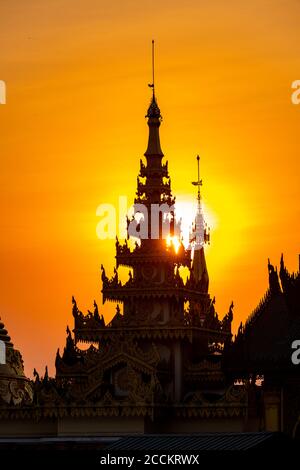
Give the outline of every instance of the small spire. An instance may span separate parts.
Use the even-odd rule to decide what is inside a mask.
[[[210,242],[210,230],[205,222],[201,204],[201,195],[200,188],[202,185],[202,179],[200,179],[200,158],[198,154],[196,158],[197,160],[197,177],[198,175],[197,181],[193,181],[192,184],[197,187],[197,211],[196,215],[195,222],[190,238],[190,242],[194,242],[194,247],[198,249],[204,246],[204,244]]]

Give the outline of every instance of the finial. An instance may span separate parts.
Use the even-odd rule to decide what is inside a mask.
[[[44,380],[43,378],[44,382],[47,382],[49,378],[48,371],[48,366],[46,365],[45,369]]]
[[[200,188],[202,185],[202,179],[200,179],[200,157],[201,156],[197,155],[197,167],[198,177],[197,181],[191,183],[194,185],[198,187],[198,192],[197,196],[198,204],[200,204],[201,196],[200,192]]]
[[[79,312],[77,305],[77,303],[74,296],[72,296],[72,305],[73,303],[72,312],[74,317],[76,318]]]
[[[152,83],[148,84],[149,87],[152,88],[152,97],[150,105],[148,109],[146,117],[151,118],[156,118],[160,120],[162,119],[160,112],[160,110],[157,103],[155,93],[155,63],[154,44],[154,40],[152,40]]]
[[[33,374],[34,378],[35,376],[35,381],[38,382],[39,382],[39,375],[36,369],[34,367]]]
[[[155,94],[155,76],[154,59],[154,40],[152,40],[152,83],[147,85],[151,88],[152,88],[153,92],[153,97]]]

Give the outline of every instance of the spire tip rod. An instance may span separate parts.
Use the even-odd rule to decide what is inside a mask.
[[[152,70],[153,86],[153,95],[155,91],[155,70],[154,66],[155,64],[154,59],[155,57],[154,52],[155,54],[154,45],[154,41],[152,38]]]
[[[147,85],[151,88],[152,88],[153,92],[153,98],[155,95],[155,62],[154,45],[154,41],[152,38],[152,83]]]
[[[200,205],[201,196],[200,192],[200,188],[202,185],[202,180],[200,178],[200,157],[201,156],[197,155],[197,167],[198,177],[197,181],[191,183],[196,186],[197,186],[197,196],[198,204]]]

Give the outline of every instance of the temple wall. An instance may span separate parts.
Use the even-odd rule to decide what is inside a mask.
[[[146,430],[147,433],[175,433],[179,434],[192,433],[221,432],[241,432],[245,431],[245,419],[241,417],[239,418],[217,419],[212,418],[208,419],[195,418],[193,419],[180,419],[166,420],[162,422],[148,423]]]
[[[0,419],[0,437],[32,437],[36,436],[41,437],[57,436],[57,424],[56,420],[51,420],[43,419],[42,421],[36,422],[33,420],[22,419],[20,420],[6,420]]]
[[[115,418],[111,417],[103,418],[95,418],[87,417],[85,418],[65,418],[59,421],[58,426],[58,435],[61,436],[87,435],[91,436],[95,435],[96,436],[103,435],[101,436],[141,433],[145,433],[144,418]]]
[[[264,395],[265,417],[265,430],[272,432],[277,432],[281,431],[281,403],[280,396],[279,392],[265,392]]]
[[[174,345],[173,353],[174,357],[174,397],[176,402],[179,402],[181,400],[182,390],[182,356],[181,345],[180,341],[177,341]]]
[[[142,418],[102,418],[83,417],[81,418],[67,418],[56,420],[48,420],[44,419],[38,422],[27,420],[0,420],[0,437],[32,437],[36,436],[40,437],[75,436],[101,436],[118,435],[139,433],[140,434],[145,432],[144,419]]]
[[[244,418],[213,419],[177,419],[153,422],[142,418],[112,418],[114,417],[100,418],[83,417],[81,418],[66,418],[57,420],[48,420],[44,419],[38,422],[27,420],[0,420],[0,437],[55,437],[88,436],[118,436],[130,434],[163,433],[184,433],[219,432],[241,432],[245,431],[245,422]]]

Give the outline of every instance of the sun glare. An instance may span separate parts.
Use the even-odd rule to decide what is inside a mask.
[[[167,246],[169,247],[173,246],[174,249],[176,253],[178,253],[180,245],[180,241],[178,237],[176,236],[171,236],[169,234],[166,240]]]
[[[183,239],[183,243],[186,248],[188,247],[191,227],[195,219],[196,214],[197,210],[197,201],[193,197],[183,196],[177,196],[176,203],[176,216],[177,220],[181,219],[181,234]],[[212,231],[216,228],[217,224],[216,216],[210,211],[206,204],[202,202],[202,205],[204,216],[205,221]]]

